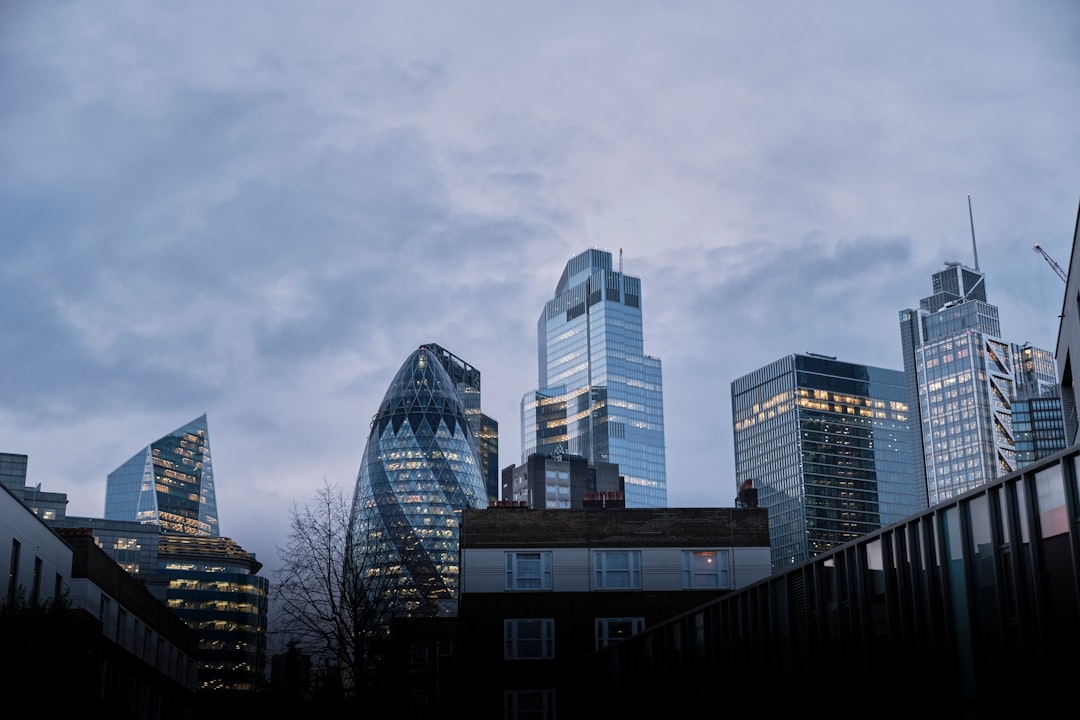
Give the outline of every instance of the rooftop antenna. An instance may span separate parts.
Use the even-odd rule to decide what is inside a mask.
[[[977,271],[979,268],[975,235],[971,202],[971,195],[969,192],[967,195],[969,210],[969,217],[971,228],[972,241],[974,258],[974,267]]]
[[[620,247],[619,252],[619,273],[622,274],[623,272],[623,249],[624,248]]]

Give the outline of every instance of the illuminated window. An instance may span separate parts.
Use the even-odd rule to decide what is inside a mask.
[[[688,589],[717,589],[730,587],[728,565],[729,555],[728,551],[710,550],[683,551],[683,588]]]

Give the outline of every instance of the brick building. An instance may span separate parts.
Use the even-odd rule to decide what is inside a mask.
[[[462,580],[458,621],[461,666],[469,668],[470,675],[490,679],[481,688],[468,688],[468,702],[478,716],[543,717],[570,716],[581,693],[582,661],[594,651],[770,575],[770,556],[767,510],[757,508],[627,508],[588,500],[581,510],[534,510],[515,505],[463,511],[460,540]]]

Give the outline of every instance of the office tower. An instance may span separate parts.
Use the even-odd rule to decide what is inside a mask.
[[[498,422],[481,411],[481,375],[479,370],[435,343],[427,343],[420,347],[430,350],[443,366],[454,383],[471,429],[475,448],[480,461],[481,472],[484,479],[489,501],[498,499],[499,486],[498,435]]]
[[[198,689],[203,690],[247,690],[262,686],[265,666],[269,581],[257,574],[262,565],[230,538],[220,536],[206,414],[147,445],[107,476],[105,520],[155,525],[160,529],[156,551],[157,568],[145,567],[156,554],[141,545],[150,538],[131,531],[119,522],[88,522],[88,529],[110,556],[127,567],[136,566],[149,583],[164,583],[165,603],[199,635]]]
[[[218,518],[206,414],[192,421],[145,447],[107,476],[105,518],[158,524],[163,532],[215,537],[219,535]]]
[[[501,497],[506,502],[523,505],[533,509],[582,509],[587,498],[625,504],[624,481],[620,475],[618,466],[610,463],[589,463],[585,457],[558,453],[550,455],[535,452],[520,466],[511,465],[503,469]]]
[[[199,638],[199,658],[196,684],[200,691],[247,691],[261,689],[265,682],[269,580],[257,574],[263,565],[230,538],[162,533],[158,548],[159,570],[167,582],[167,604],[180,619],[197,631]]]
[[[913,427],[910,423],[903,372],[841,361],[833,357],[808,353],[789,355],[731,382],[736,479],[741,496],[746,496],[747,484],[756,489],[758,506],[768,508],[773,571],[780,571],[865,534],[902,519],[926,507],[925,489],[912,471]]]
[[[916,467],[922,474],[931,506],[1017,469],[1016,447],[1011,414],[1017,383],[1031,380],[1024,367],[1022,347],[1002,340],[997,306],[987,303],[984,274],[980,270],[949,261],[943,270],[932,275],[933,294],[921,300],[919,309],[903,309],[899,316],[909,405],[921,432],[921,442],[916,448]]]
[[[361,569],[369,578],[390,571],[400,573],[393,583],[398,615],[425,616],[456,616],[459,565],[458,538],[461,511],[467,508],[486,508],[488,497],[470,428],[456,385],[433,352],[422,346],[410,354],[392,380],[371,425],[357,479],[353,514],[353,535],[364,543]]]
[[[661,360],[644,354],[641,279],[623,273],[621,251],[618,271],[612,269],[611,253],[593,248],[570,259],[538,320],[539,389],[525,394],[521,402],[522,464],[534,453],[551,454],[559,451],[586,457],[590,463],[615,463],[625,480],[626,507],[666,507],[667,500]]]

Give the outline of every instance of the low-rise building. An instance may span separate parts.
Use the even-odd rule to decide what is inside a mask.
[[[589,499],[581,510],[533,510],[515,505],[463,511],[461,530],[461,589],[459,613],[460,661],[471,677],[486,677],[483,687],[467,689],[468,704],[478,717],[571,717],[574,700],[586,691],[579,668],[586,656],[676,615],[769,576],[770,558],[767,510],[756,508],[677,508],[655,509],[612,507]]]

